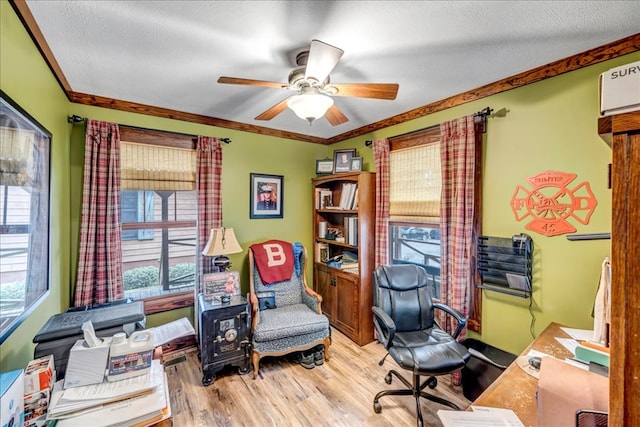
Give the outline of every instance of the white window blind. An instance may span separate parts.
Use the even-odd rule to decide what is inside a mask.
[[[432,222],[438,222],[440,214],[441,178],[440,149],[440,143],[436,142],[399,150],[390,151],[390,217],[391,221]]]
[[[169,191],[196,190],[196,150],[145,144],[123,142],[121,144],[121,190],[165,190]]]

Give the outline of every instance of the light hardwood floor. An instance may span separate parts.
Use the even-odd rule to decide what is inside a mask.
[[[400,370],[390,356],[381,367],[377,364],[385,353],[384,348],[376,342],[360,347],[333,328],[330,361],[309,370],[284,358],[266,358],[261,361],[259,377],[254,380],[252,373],[239,375],[236,368],[230,367],[218,372],[215,382],[207,387],[202,386],[202,373],[195,349],[174,354],[165,359],[173,418],[173,426],[178,427],[207,426],[332,426],[354,427],[359,426],[416,426],[414,397],[408,396],[388,396],[381,399],[382,413],[374,414],[372,402],[375,394],[384,389],[405,387],[395,378],[390,386],[383,381],[388,369],[395,368]],[[465,410],[470,403],[463,395],[461,387],[451,387],[448,375],[439,377],[437,388],[431,392],[452,401]],[[422,411],[426,426],[442,426],[435,412],[439,409],[449,409],[441,405],[422,399]]]

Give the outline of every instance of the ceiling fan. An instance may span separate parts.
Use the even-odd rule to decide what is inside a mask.
[[[313,39],[309,49],[299,53],[296,58],[297,67],[290,72],[288,78],[288,84],[276,82],[222,76],[218,79],[218,83],[268,87],[290,90],[298,93],[279,102],[256,117],[256,120],[271,120],[289,107],[300,117],[312,123],[315,119],[325,116],[332,126],[337,126],[349,120],[333,102],[332,96],[342,96],[391,100],[395,99],[399,88],[397,83],[331,83],[329,75],[343,55],[343,50],[318,40]]]

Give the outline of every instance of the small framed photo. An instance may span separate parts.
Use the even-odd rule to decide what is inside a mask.
[[[334,165],[333,169],[334,173],[351,172],[351,161],[356,155],[356,149],[344,149],[342,150],[334,150],[334,157],[333,161]]]
[[[327,159],[320,160],[316,160],[316,174],[319,175],[332,174],[333,172],[333,168],[334,164],[333,160],[327,158]]]
[[[250,173],[250,219],[283,218],[283,176],[279,175],[270,175],[264,174]]]
[[[351,160],[350,167],[350,171],[362,171],[362,157],[353,157]]]
[[[212,304],[222,304],[222,297],[226,295],[240,295],[240,286],[239,271],[227,271],[225,272],[218,272],[206,274],[203,275],[201,290],[207,300],[211,301]]]

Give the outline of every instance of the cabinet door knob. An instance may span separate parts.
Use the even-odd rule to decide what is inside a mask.
[[[332,286],[336,286],[337,282],[336,284],[336,278],[334,277],[332,278],[331,279],[331,284]]]

